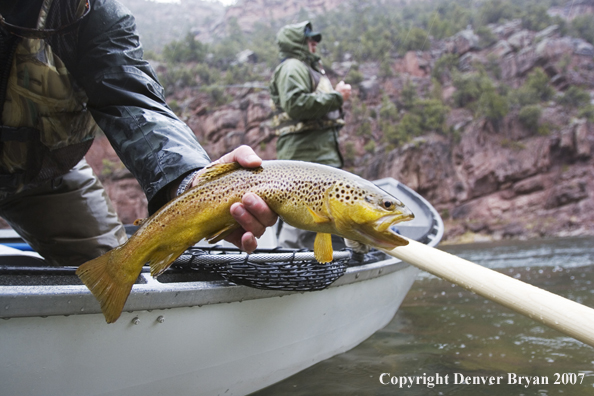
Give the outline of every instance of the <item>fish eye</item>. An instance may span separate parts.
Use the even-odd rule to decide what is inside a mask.
[[[391,209],[394,205],[394,203],[393,202],[388,200],[384,200],[383,203],[383,207],[386,209]]]

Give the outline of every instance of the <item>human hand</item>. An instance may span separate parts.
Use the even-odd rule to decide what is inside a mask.
[[[338,91],[343,96],[343,100],[345,101],[349,99],[351,94],[351,84],[347,84],[343,81],[341,81],[336,85],[335,90]]]
[[[246,193],[243,197],[241,202],[234,203],[231,207],[231,214],[242,228],[235,231],[224,239],[227,240],[246,252],[251,253],[257,248],[257,238],[261,237],[267,228],[275,224],[278,216],[268,206],[265,201],[255,194],[251,193]],[[212,163],[228,163],[237,162],[242,166],[248,168],[253,168],[261,165],[262,159],[248,146],[243,145],[222,157]],[[192,184],[193,186],[199,181],[195,178]]]

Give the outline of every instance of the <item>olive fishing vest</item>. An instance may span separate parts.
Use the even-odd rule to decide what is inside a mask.
[[[277,136],[280,136],[314,130],[319,130],[334,127],[341,127],[345,125],[344,117],[341,110],[335,110],[328,113],[322,118],[310,120],[294,120],[285,112],[281,109],[277,109],[273,101],[271,99],[271,107],[273,115],[271,126]],[[327,93],[333,92],[333,88],[331,83],[327,76],[317,71],[307,64],[313,88],[312,92]]]
[[[0,130],[0,198],[19,192],[28,187],[37,185],[66,173],[83,158],[90,147],[95,134],[99,129],[86,106],[88,99],[85,93],[76,83],[61,60],[43,38],[19,37],[15,42],[5,65],[5,100],[2,108]],[[37,22],[36,29],[45,29],[48,13],[53,0],[44,0]],[[81,0],[77,12],[77,23],[88,13],[90,5],[85,0]]]

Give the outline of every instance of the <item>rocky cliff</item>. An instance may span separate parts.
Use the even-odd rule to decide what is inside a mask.
[[[518,20],[491,27],[497,39],[491,46],[479,49],[477,37],[470,29],[442,42],[433,43],[430,51],[408,53],[392,60],[393,77],[379,78],[379,64],[371,63],[357,65],[363,80],[355,86],[355,100],[346,104],[347,126],[342,130],[341,145],[347,159],[347,168],[370,180],[390,176],[402,181],[422,194],[440,211],[447,225],[445,240],[454,241],[594,234],[594,126],[585,119],[580,119],[553,101],[543,104],[541,123],[547,126],[546,132],[531,130],[519,121],[517,110],[512,110],[496,125],[464,108],[452,108],[446,122],[455,135],[432,133],[416,138],[404,146],[393,148],[384,141],[378,115],[385,95],[398,104],[405,83],[412,81],[421,96],[432,88],[431,73],[437,60],[447,54],[455,54],[459,59],[458,68],[470,71],[478,65],[486,65],[496,59],[502,80],[510,87],[520,87],[529,73],[537,68],[545,70],[551,84],[560,91],[571,85],[579,85],[590,90],[594,89],[594,48],[584,41],[560,36],[555,26],[537,33],[523,30]],[[274,159],[275,137],[264,123],[270,116],[269,98],[266,90],[254,88],[229,88],[226,93],[234,99],[226,106],[212,108],[206,94],[189,91],[179,91],[173,96],[182,106],[185,119],[215,159],[240,144],[252,145],[264,158]],[[331,65],[328,71],[334,82],[346,77],[353,66],[351,61]],[[457,89],[446,79],[442,88],[443,101],[450,104]],[[364,117],[353,114],[362,103],[375,114]],[[367,133],[360,133],[362,123],[371,125]]]

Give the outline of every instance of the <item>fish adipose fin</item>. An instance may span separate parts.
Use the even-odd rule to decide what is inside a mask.
[[[239,224],[235,222],[235,223],[231,224],[220,230],[210,236],[209,236],[204,239],[207,239],[209,243],[214,244],[224,239],[225,238],[234,231],[242,227]]]
[[[112,257],[117,248],[93,260],[87,262],[79,267],[76,272],[80,279],[85,284],[100,303],[101,308],[107,323],[114,323],[120,316],[132,287],[140,273],[142,266],[138,266],[138,271],[133,271],[126,274],[128,276],[113,276],[122,274],[113,274],[108,268],[113,268]]]
[[[317,233],[314,243],[314,256],[318,262],[323,263],[327,263],[333,261],[333,252],[331,234],[325,233]]]

